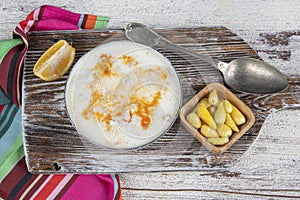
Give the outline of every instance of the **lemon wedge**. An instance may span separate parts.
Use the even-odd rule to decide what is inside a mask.
[[[68,72],[72,65],[74,61],[75,55],[75,48],[72,47],[67,41],[63,40],[60,40],[57,42],[52,46],[40,57],[36,63],[33,68],[33,73],[40,78],[45,81],[53,81],[58,79]]]

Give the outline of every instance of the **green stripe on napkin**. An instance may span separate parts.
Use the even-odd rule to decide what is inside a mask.
[[[108,17],[104,16],[97,16],[96,22],[94,28],[95,29],[105,29],[108,21]]]
[[[22,141],[22,133],[20,133],[16,141],[15,142],[9,149],[0,159],[0,183],[4,177],[9,173],[14,166],[24,155],[24,153]]]
[[[1,87],[0,88],[0,105],[9,104],[11,102],[7,97],[5,93],[3,91]]]
[[[23,43],[23,40],[20,38],[16,38],[18,39],[13,39],[1,40],[0,43],[0,64],[3,58],[9,50],[13,47]]]

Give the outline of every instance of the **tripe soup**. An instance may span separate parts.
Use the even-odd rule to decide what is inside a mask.
[[[123,40],[125,41],[116,41],[104,44],[95,48],[83,56],[76,64],[71,71],[66,88],[66,104],[69,116],[79,134],[84,136],[93,142],[109,148],[120,149],[129,149],[139,147],[152,142],[166,132],[177,118],[178,111],[181,105],[181,94],[180,83],[176,72],[169,61],[159,53],[151,48],[147,47],[143,45]]]

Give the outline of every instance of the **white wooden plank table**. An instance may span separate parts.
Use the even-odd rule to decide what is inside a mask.
[[[278,111],[270,115],[263,125],[257,140],[242,157],[238,162],[226,169],[216,169],[204,171],[165,172],[147,173],[125,173],[120,175],[124,199],[293,199],[300,198],[300,141],[299,137],[300,123],[300,108]],[[106,15],[110,17],[109,27],[114,28],[124,27],[126,23],[133,21],[141,22],[153,27],[168,28],[209,26],[222,25],[236,33],[255,49],[263,60],[275,66],[286,74],[291,75],[300,75],[300,53],[299,49],[300,39],[300,17],[299,13],[300,5],[298,1],[260,1],[256,0],[248,1],[232,1],[226,0],[213,2],[209,1],[187,1],[171,0],[159,2],[153,1],[146,2],[137,0],[127,1],[100,1],[92,0],[84,3],[80,2],[57,0],[52,4],[77,12]],[[29,2],[4,0],[0,2],[0,39],[10,38],[12,31],[18,22],[25,18],[27,14],[35,8],[46,2],[35,0]]]

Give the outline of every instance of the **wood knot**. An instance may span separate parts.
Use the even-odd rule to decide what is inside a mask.
[[[55,171],[59,171],[61,168],[61,166],[57,163],[55,161],[54,165],[53,163]]]

